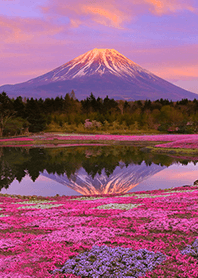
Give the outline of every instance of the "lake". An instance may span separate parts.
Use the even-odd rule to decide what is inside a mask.
[[[56,194],[69,196],[76,195],[112,194],[160,189],[175,187],[186,185],[192,185],[194,181],[198,179],[198,160],[184,157],[179,158],[171,155],[152,154],[141,150],[140,148],[128,146],[82,146],[80,147],[33,148],[25,147],[4,147],[0,148],[0,174],[1,178],[0,185],[0,193],[5,194],[49,196],[55,196]]]

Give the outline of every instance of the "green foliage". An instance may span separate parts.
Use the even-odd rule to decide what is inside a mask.
[[[24,133],[29,125],[28,121],[19,117],[15,118],[10,118],[7,122],[4,129],[3,134],[4,136],[8,136],[20,135]]]
[[[76,99],[74,91],[67,93],[64,98],[61,97],[41,99],[23,99],[19,97],[12,101],[5,93],[0,94],[0,136],[5,135],[22,134],[28,127],[30,132],[51,131],[94,133],[132,134],[137,133],[156,133],[160,132],[167,133],[193,133],[198,132],[198,100],[195,99],[192,101],[185,99],[175,102],[170,101],[166,99],[162,99],[154,101],[147,100],[143,101],[129,101],[111,99],[107,96],[103,99],[98,97],[97,100],[92,93],[85,100],[79,101]],[[16,126],[12,123],[16,122]],[[25,121],[22,124],[22,119]]]
[[[9,119],[12,118],[14,113],[13,106],[12,102],[5,92],[2,92],[0,95],[0,138],[3,135],[5,127]]]
[[[46,120],[44,114],[42,114],[42,111],[38,102],[38,101],[32,98],[29,100],[28,98],[27,103],[25,109],[25,114],[26,112],[27,119],[30,124],[29,127],[29,131],[32,132],[38,132],[43,131],[46,125]]]

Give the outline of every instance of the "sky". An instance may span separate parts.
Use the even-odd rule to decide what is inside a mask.
[[[162,78],[194,93],[198,93],[198,0],[192,0],[27,0],[0,0],[0,85],[24,82],[48,72],[82,54],[95,48],[107,48],[114,49],[141,66]]]

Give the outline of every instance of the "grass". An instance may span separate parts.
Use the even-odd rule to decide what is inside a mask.
[[[198,155],[198,149],[182,148],[163,148],[151,146],[147,146],[149,147],[144,148],[148,151],[152,153],[157,153],[174,154],[179,154],[177,155],[182,154],[180,155],[184,154],[193,155]]]

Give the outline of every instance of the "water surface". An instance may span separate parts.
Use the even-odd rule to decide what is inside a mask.
[[[114,146],[103,147],[99,146],[92,146],[89,147],[43,148],[0,148],[0,177],[1,175],[0,187],[1,193],[24,195],[51,196],[60,195],[81,195],[104,194],[112,194],[168,188],[186,185],[191,185],[194,181],[198,179],[198,165],[196,160],[187,159],[164,155],[154,155],[143,152],[139,149],[134,147]]]

